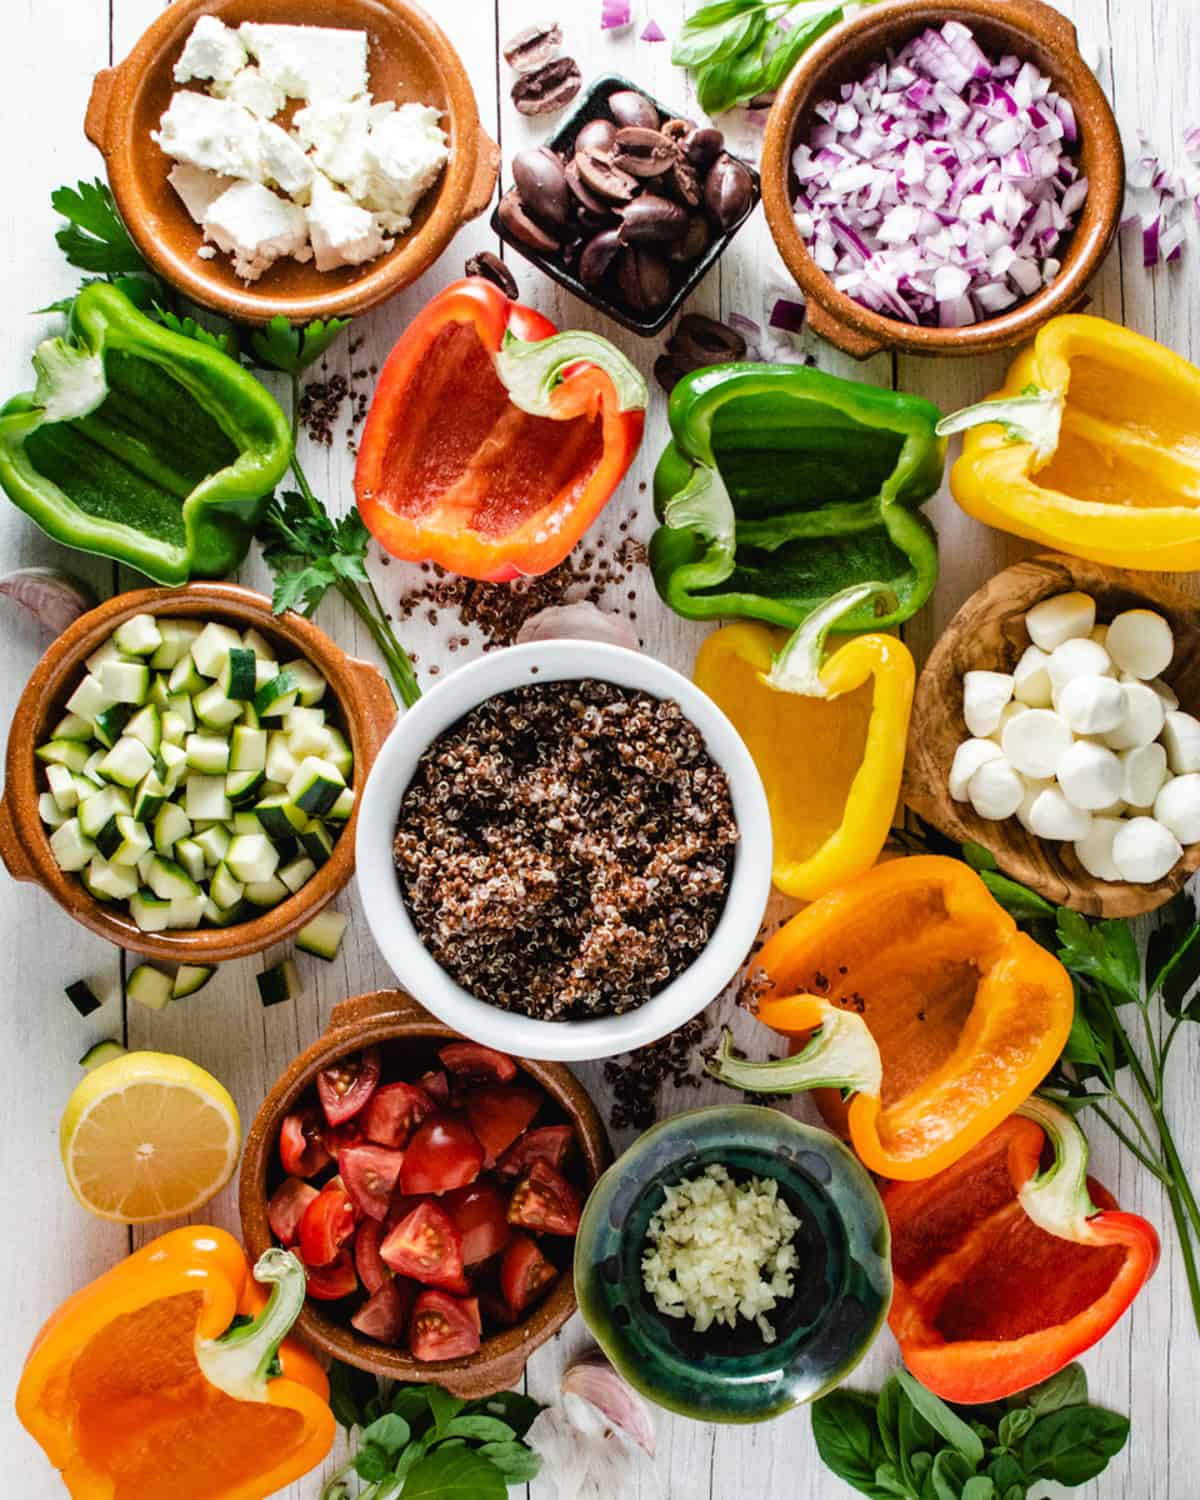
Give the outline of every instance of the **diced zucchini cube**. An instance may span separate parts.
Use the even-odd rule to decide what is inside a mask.
[[[72,712],[68,712],[53,729],[52,739],[75,740],[86,742],[90,741],[93,735],[92,721]]]
[[[60,809],[52,793],[50,791],[40,794],[38,802],[39,817],[46,826],[52,829],[56,829],[66,822],[68,815]]]
[[[329,762],[318,757],[309,756],[302,761],[287,785],[288,797],[299,807],[311,816],[321,816],[332,806],[345,786],[345,780],[340,770]]]
[[[149,691],[150,673],[149,666],[141,662],[111,661],[102,664],[100,671],[101,687],[114,703],[145,704]]]
[[[192,642],[199,636],[203,627],[198,621],[162,617],[157,620],[161,638],[160,644],[150,659],[150,665],[159,670],[167,671],[176,666],[181,659],[189,653]]]
[[[210,897],[217,906],[226,909],[233,908],[243,899],[245,887],[243,882],[237,880],[226,863],[220,863],[214,871],[210,885]]]
[[[151,656],[162,643],[163,637],[156,618],[148,614],[139,614],[124,622],[115,629],[112,639],[114,643],[123,654],[139,657]]]
[[[273,841],[293,836],[306,825],[307,815],[288,800],[284,793],[259,801],[253,810],[263,829]]]
[[[260,632],[252,628],[243,633],[242,642],[245,647],[253,652],[257,658],[267,661],[274,661],[276,657],[275,651],[271,644]]]
[[[180,839],[188,837],[192,831],[191,819],[177,803],[167,802],[160,808],[155,818],[153,833],[155,849],[160,856],[169,856]]]
[[[107,780],[128,788],[136,787],[154,765],[154,758],[150,751],[138,740],[123,736],[101,761],[99,768],[101,775]]]
[[[282,671],[259,687],[254,700],[254,705],[261,718],[280,718],[291,710],[295,705],[297,696],[294,679],[289,672]]]
[[[196,884],[182,867],[173,860],[155,854],[150,866],[147,883],[156,896],[164,900],[170,901],[195,898],[200,893]]]
[[[252,700],[256,692],[256,659],[255,652],[241,645],[230,649],[224,665],[217,680],[226,696],[233,700]]]
[[[153,704],[148,704],[135,714],[128,723],[124,732],[130,737],[139,740],[153,755],[158,753],[162,740],[162,715],[159,707]]]
[[[168,688],[172,696],[182,694],[193,695],[201,691],[206,685],[206,680],[198,671],[190,652],[181,658],[171,670],[168,680]]]
[[[90,758],[87,745],[79,741],[54,739],[36,748],[35,756],[46,765],[58,764],[75,773],[85,772]]]
[[[141,822],[129,815],[118,815],[114,821],[121,840],[109,857],[114,865],[136,869],[145,856],[151,853],[152,847],[149,831]],[[138,883],[144,883],[144,878],[139,874]]]
[[[182,716],[167,708],[161,717],[163,744],[168,744],[182,746],[185,742],[189,730],[189,726]]]
[[[331,821],[344,821],[348,820],[353,810],[355,799],[355,794],[352,788],[347,787],[339,796],[326,814],[327,819]]]
[[[269,880],[274,875],[279,863],[278,852],[265,834],[243,834],[233,838],[226,856],[226,862],[233,875],[245,884]]]
[[[261,835],[265,833],[264,826],[254,812],[248,811],[236,811],[231,819],[233,835]]]
[[[65,993],[80,1016],[85,1017],[93,1013],[101,1007],[102,1001],[95,993],[93,986],[84,980],[79,980],[65,986]]]
[[[196,723],[194,708],[191,696],[185,692],[169,694],[167,707],[169,712],[182,719],[188,733],[196,729]]]
[[[299,834],[301,846],[307,855],[320,867],[328,860],[332,853],[333,845],[332,837],[321,820],[313,818]]]
[[[107,786],[80,800],[78,815],[81,829],[86,837],[94,839],[103,827],[118,815],[129,815],[132,809],[132,799],[124,789],[114,786]]]
[[[98,852],[96,844],[82,834],[78,818],[70,818],[54,831],[49,840],[52,852],[60,869],[67,873],[80,872]]]
[[[101,711],[94,723],[94,734],[104,747],[109,748],[114,746],[137,711],[134,705],[125,703],[116,703]]]
[[[137,891],[139,884],[136,870],[129,866],[97,859],[93,859],[86,868],[81,877],[91,893],[100,900],[127,900]]]
[[[187,736],[184,746],[189,767],[206,775],[214,776],[226,773],[229,765],[230,745],[228,740],[218,736],[199,733],[193,733]]]
[[[225,779],[223,775],[205,775],[193,772],[185,778],[185,806],[188,817],[194,820],[221,821],[228,820],[232,815],[232,807],[225,790]]]
[[[80,799],[76,775],[64,765],[51,763],[46,770],[46,778],[51,793],[60,810],[65,813],[71,813],[77,809]]]
[[[324,757],[337,767],[348,782],[353,768],[353,752],[343,733],[335,727],[330,727],[328,731],[331,744],[329,750]]]
[[[152,677],[147,703],[153,705],[161,711],[166,709],[170,696],[167,685],[167,677],[163,674],[154,673]]]
[[[203,918],[206,923],[219,928],[227,927],[243,919],[245,909],[244,904],[240,902],[236,905],[228,908],[222,908],[214,901],[210,899],[206,904],[203,914]]]
[[[288,889],[276,875],[265,881],[247,883],[245,890],[246,899],[254,906],[264,909],[272,909],[288,898],[290,893]]]
[[[302,659],[297,659],[285,664],[284,670],[291,674],[295,683],[300,704],[308,707],[320,702],[326,693],[327,683],[323,676],[308,662]]]
[[[194,696],[193,702],[197,720],[211,728],[227,728],[241,718],[241,707],[240,703],[227,697],[218,683],[213,683]]]
[[[265,769],[268,779],[286,786],[298,767],[298,763],[289,746],[287,736],[281,732],[273,732],[268,735]]]
[[[257,976],[257,981],[263,1006],[271,1006],[295,998],[301,991],[301,983],[298,969],[293,960],[289,959]]]
[[[172,900],[169,904],[168,925],[169,929],[193,930],[200,927],[209,900],[201,891],[195,897]]]
[[[86,659],[86,665],[89,672],[98,677],[102,665],[107,662],[126,660],[125,655],[116,644],[114,639],[110,636],[90,655]]]
[[[155,771],[151,770],[138,785],[133,798],[133,814],[142,823],[151,824],[165,801],[167,794],[163,783]]]
[[[267,754],[268,733],[264,730],[239,726],[232,731],[228,768],[232,771],[265,771]]]
[[[241,636],[235,629],[215,622],[208,622],[191,646],[191,656],[199,672],[206,678],[214,679],[220,676],[230,649],[242,647]]]
[[[203,849],[191,837],[178,840],[174,848],[174,859],[185,871],[192,880],[198,883],[203,881],[206,875],[207,865]]]
[[[278,877],[292,894],[299,891],[316,872],[316,864],[306,855],[302,855],[278,869]]]
[[[260,770],[230,772],[225,778],[227,794],[235,807],[257,797],[259,790],[265,779],[264,773]]]
[[[223,861],[231,840],[231,835],[221,823],[215,823],[210,826],[195,833],[194,842],[202,849],[206,862],[210,866],[218,865]]]
[[[106,692],[99,679],[89,673],[82,681],[67,701],[66,707],[70,713],[93,722],[104,709],[112,705],[115,699]]]
[[[129,976],[125,987],[129,998],[150,1009],[160,1011],[165,1008],[172,998],[173,979],[170,975],[150,964],[141,964]]]
[[[328,962],[333,961],[339,950],[348,921],[347,916],[327,908],[299,930],[294,943],[300,950],[314,955]]]
[[[180,999],[189,997],[199,992],[212,978],[216,971],[215,966],[185,965],[180,966],[176,973],[172,988],[172,999]]]

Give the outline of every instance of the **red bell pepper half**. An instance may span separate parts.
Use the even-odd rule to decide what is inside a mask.
[[[1158,1263],[1159,1239],[1151,1223],[1119,1210],[1111,1196],[1087,1174],[1087,1140],[1074,1120],[1057,1106],[1035,1096],[994,1131],[958,1162],[928,1180],[891,1183],[882,1193],[893,1236],[894,1297],[889,1322],[911,1374],[946,1401],[968,1404],[998,1401],[1048,1378],[1096,1342],[1119,1320]],[[1053,1164],[1041,1171],[1038,1164],[1047,1141],[1054,1150]]]
[[[400,338],[384,367],[361,440],[355,479],[356,501],[365,524],[384,548],[401,559],[434,562],[454,573],[482,580],[503,581],[546,572],[563,560],[618,487],[640,445],[648,396],[644,379],[618,350],[598,335],[582,332],[557,333],[552,323],[481,278],[467,278],[451,285],[428,304]]]

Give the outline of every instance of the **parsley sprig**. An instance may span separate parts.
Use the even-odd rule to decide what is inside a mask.
[[[538,1475],[539,1457],[522,1440],[541,1408],[537,1402],[518,1392],[504,1392],[468,1403],[435,1385],[392,1386],[336,1362],[330,1370],[331,1406],[339,1422],[352,1432],[359,1429],[358,1449],[348,1463],[327,1482],[321,1500],[351,1500],[353,1477],[367,1485],[356,1493],[361,1500],[506,1500],[507,1485],[523,1485]]]

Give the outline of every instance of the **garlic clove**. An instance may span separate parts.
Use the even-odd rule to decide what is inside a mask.
[[[573,1363],[564,1374],[562,1381],[564,1396],[578,1397],[600,1412],[607,1423],[653,1458],[656,1445],[654,1423],[648,1406],[642,1398],[617,1372],[609,1362],[597,1351]]]
[[[0,577],[0,595],[6,596],[26,610],[44,627],[56,635],[61,634],[71,623],[96,605],[96,597],[87,585],[67,573],[44,567],[29,567]]]

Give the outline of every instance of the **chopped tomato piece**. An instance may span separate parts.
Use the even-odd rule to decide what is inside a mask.
[[[535,1160],[518,1182],[510,1200],[507,1216],[509,1223],[541,1233],[560,1235],[574,1235],[578,1229],[582,1204],[578,1192],[555,1168],[540,1160]]]
[[[332,1262],[325,1266],[306,1266],[307,1294],[314,1299],[325,1301],[335,1301],[351,1295],[358,1290],[358,1282],[353,1262],[348,1250],[341,1250]]]
[[[459,1284],[463,1274],[462,1237],[450,1218],[438,1205],[430,1201],[423,1201],[387,1234],[380,1248],[381,1257],[392,1270],[427,1284],[440,1285],[446,1282]]]
[[[319,1073],[317,1080],[318,1095],[328,1123],[332,1126],[339,1126],[354,1116],[365,1107],[377,1088],[381,1072],[381,1056],[378,1048],[372,1047],[362,1052],[342,1058]]]
[[[483,1148],[464,1119],[449,1112],[438,1112],[421,1125],[407,1147],[400,1175],[400,1188],[404,1194],[441,1193],[467,1185],[478,1177],[484,1158]]]
[[[431,1070],[425,1074],[417,1081],[437,1106],[444,1106],[450,1104],[450,1090],[449,1081],[445,1072],[441,1070]]]
[[[508,1149],[497,1163],[495,1172],[503,1180],[513,1180],[520,1176],[533,1161],[540,1160],[560,1170],[568,1157],[574,1143],[574,1132],[572,1126],[564,1124],[539,1127],[529,1130]]]
[[[314,1176],[330,1163],[331,1155],[326,1146],[323,1120],[316,1106],[310,1103],[286,1116],[281,1128],[279,1145],[281,1161],[285,1172],[290,1176],[304,1178]]]
[[[512,1058],[490,1048],[470,1042],[456,1042],[441,1048],[438,1055],[445,1068],[460,1082],[508,1082],[516,1077],[517,1067]]]
[[[300,1257],[308,1267],[327,1266],[334,1262],[340,1249],[353,1236],[356,1220],[354,1205],[339,1178],[335,1178],[310,1202],[300,1221],[298,1235]]]
[[[335,1128],[327,1129],[325,1135],[327,1147],[337,1161],[340,1171],[342,1155],[345,1151],[362,1143],[365,1138],[363,1130],[362,1117],[358,1116]]]
[[[484,1261],[504,1249],[512,1235],[507,1221],[505,1201],[498,1190],[488,1181],[480,1180],[468,1186],[445,1194],[439,1203],[462,1236],[462,1253],[464,1265],[469,1267]]]
[[[309,1205],[318,1195],[318,1190],[309,1184],[295,1177],[288,1177],[273,1194],[268,1205],[268,1221],[273,1234],[283,1247],[289,1248],[297,1242],[300,1221]]]
[[[500,1289],[513,1315],[518,1316],[542,1296],[551,1283],[557,1278],[558,1270],[532,1239],[525,1235],[517,1234],[503,1255],[500,1267]]]
[[[394,1148],[404,1147],[414,1129],[433,1111],[434,1105],[428,1094],[419,1086],[401,1082],[384,1086],[376,1092],[362,1118],[364,1133],[372,1142]]]
[[[364,1144],[346,1148],[339,1155],[339,1167],[345,1183],[346,1190],[361,1215],[381,1221],[387,1217],[392,1193],[398,1179],[403,1157],[403,1152],[376,1145]]]
[[[365,1219],[359,1227],[354,1240],[354,1258],[358,1276],[367,1292],[372,1295],[386,1282],[391,1279],[392,1273],[380,1257],[380,1247],[385,1231],[384,1226],[372,1219]]]
[[[361,1333],[384,1343],[396,1345],[404,1342],[411,1311],[418,1291],[416,1284],[404,1278],[389,1278],[373,1292],[350,1320],[353,1327]]]
[[[428,1362],[469,1356],[479,1351],[481,1339],[481,1321],[478,1303],[475,1298],[459,1298],[438,1290],[428,1290],[421,1293],[414,1303],[409,1332],[410,1351],[415,1358]]]
[[[493,1165],[498,1158],[529,1126],[544,1102],[542,1091],[536,1087],[523,1085],[486,1085],[472,1090],[466,1097],[466,1111],[472,1129],[485,1150],[485,1165]]]
[[[477,1288],[477,1295],[480,1306],[491,1322],[503,1326],[510,1326],[516,1323],[518,1319],[496,1284],[485,1282]]]

